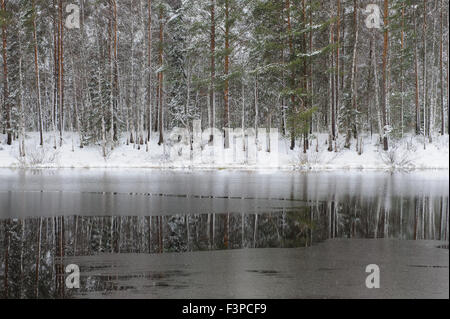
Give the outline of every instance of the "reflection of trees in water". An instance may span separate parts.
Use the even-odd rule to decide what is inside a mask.
[[[331,238],[383,238],[448,240],[448,197],[437,198],[419,197],[403,199],[399,197],[393,198],[387,204],[382,197],[370,199],[347,196],[334,201],[322,202],[311,202],[306,207],[269,213],[247,214],[197,214],[168,216],[48,217],[2,220],[0,227],[0,249],[1,261],[0,276],[2,283],[0,291],[4,298],[41,298],[64,297],[67,292],[64,288],[64,256],[81,256],[105,253],[159,253],[225,249],[282,247],[304,247]]]

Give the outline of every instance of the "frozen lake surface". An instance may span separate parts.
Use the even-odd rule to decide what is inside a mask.
[[[102,287],[81,293],[77,297],[86,298],[294,298],[449,298],[449,288],[448,249],[437,248],[440,243],[432,241],[411,241],[358,239],[348,240],[334,239],[309,248],[273,249],[249,249],[163,254],[156,255],[138,254],[108,254],[95,256],[69,257],[68,262],[77,264],[85,270],[83,274],[88,282],[101,282]],[[365,283],[368,274],[365,270],[366,266],[374,263],[380,267],[380,289],[367,289]]]
[[[135,169],[119,170],[0,170],[0,294],[4,297],[29,298],[244,298],[449,298],[448,257],[448,223],[449,171],[424,171],[409,173],[332,171],[307,173],[287,171],[172,171]],[[64,285],[64,266],[77,263],[81,271],[81,288],[69,290]],[[365,285],[365,266],[377,263],[381,272],[381,289],[367,289]]]

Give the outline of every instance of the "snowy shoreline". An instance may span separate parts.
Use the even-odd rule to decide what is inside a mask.
[[[257,166],[235,165],[223,166],[225,165],[168,165],[118,165],[114,164],[96,165],[83,164],[77,165],[63,165],[59,164],[49,165],[22,165],[16,161],[10,164],[0,163],[0,169],[110,169],[114,170],[119,169],[138,169],[161,170],[181,170],[194,171],[225,170],[248,171],[300,171],[305,172],[338,171],[404,171],[408,172],[413,171],[449,171],[449,166],[422,166],[418,167],[414,166],[405,167],[399,166],[400,167],[386,165],[384,166],[353,166],[345,165],[323,166],[299,166],[295,165],[289,166]]]
[[[0,168],[21,169],[147,169],[174,170],[238,170],[257,171],[264,170],[275,171],[333,171],[338,170],[365,171],[386,171],[449,170],[449,136],[435,136],[432,144],[424,141],[423,137],[409,136],[391,143],[391,150],[387,152],[382,151],[375,135],[364,137],[364,151],[359,156],[354,142],[349,149],[343,148],[344,138],[340,138],[337,143],[338,151],[328,152],[326,143],[327,139],[326,134],[319,134],[312,139],[309,151],[305,155],[300,147],[290,151],[288,139],[280,138],[277,147],[277,152],[267,152],[264,140],[255,150],[252,163],[248,163],[250,157],[242,149],[242,141],[234,140],[237,145],[225,150],[219,143],[211,147],[205,143],[191,154],[189,145],[181,143],[169,143],[165,146],[158,146],[156,140],[151,141],[148,152],[143,144],[139,150],[137,145],[128,144],[123,139],[115,146],[113,151],[109,151],[105,159],[102,155],[101,146],[97,145],[79,148],[77,134],[65,133],[63,146],[54,150],[52,135],[46,135],[44,149],[37,145],[38,133],[27,133],[25,158],[20,158],[17,141],[10,146],[0,143]]]
[[[218,171],[266,172],[300,172],[304,173],[337,172],[400,172],[404,173],[423,172],[450,172],[449,168],[415,168],[411,169],[395,168],[342,168],[338,167],[334,168],[270,168],[260,167],[256,168],[252,167],[186,167],[139,167],[135,166],[121,167],[66,167],[62,166],[58,167],[16,167],[14,166],[10,167],[0,166],[0,169],[14,170],[120,170],[129,169],[169,171],[199,172]]]

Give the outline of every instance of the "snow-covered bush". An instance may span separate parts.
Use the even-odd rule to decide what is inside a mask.
[[[306,153],[303,153],[303,151],[297,153],[296,159],[294,163],[295,166],[306,167],[310,168],[309,167],[323,163],[322,155],[320,152],[312,151],[311,150]]]
[[[392,142],[388,151],[380,151],[380,155],[382,160],[385,164],[390,166],[393,168],[407,168],[413,165],[412,161],[410,157],[410,152],[407,147],[403,147],[399,144],[393,143]]]
[[[106,145],[104,150],[103,152],[103,147],[100,142],[98,145],[101,146],[98,150],[98,151],[101,155],[106,160],[110,159],[112,154],[114,150],[110,146]]]
[[[410,140],[406,140],[406,150],[409,152],[414,152],[418,149],[417,148],[413,141],[413,139],[411,136]]]
[[[449,136],[448,134],[446,135],[438,135],[436,139],[434,140],[437,141],[433,144],[435,145],[437,149],[442,150],[448,150],[449,148]]]
[[[59,150],[55,150],[55,149],[38,146],[34,147],[25,147],[25,157],[16,156],[21,166],[26,167],[51,166],[55,164],[59,156]]]

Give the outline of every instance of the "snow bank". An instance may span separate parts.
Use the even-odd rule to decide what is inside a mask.
[[[223,169],[228,168],[241,169],[289,169],[312,170],[355,169],[449,169],[449,136],[435,136],[433,142],[424,141],[423,137],[409,136],[397,141],[390,140],[390,151],[384,152],[378,142],[378,136],[364,136],[363,141],[363,152],[359,156],[356,150],[356,139],[348,150],[344,148],[344,136],[337,140],[337,151],[328,152],[327,134],[320,134],[312,137],[310,149],[304,154],[301,146],[293,150],[289,149],[290,141],[279,137],[277,145],[272,145],[272,151],[268,152],[269,139],[260,138],[256,146],[251,136],[242,138],[242,134],[235,134],[230,139],[230,148],[224,150],[222,134],[217,134],[213,145],[208,144],[208,133],[198,137],[192,151],[190,145],[183,139],[177,140],[173,138],[165,145],[158,146],[156,137],[150,142],[148,153],[145,144],[138,149],[137,145],[126,145],[126,140],[122,140],[108,153],[106,159],[102,155],[102,149],[99,144],[79,149],[77,135],[70,133],[64,134],[64,146],[53,149],[52,134],[45,134],[45,148],[38,146],[38,133],[27,133],[25,158],[20,158],[17,141],[11,146],[5,145],[5,136],[0,134],[0,167],[9,168],[160,168]],[[248,144],[247,150],[243,148]],[[170,134],[166,134],[169,140]]]

